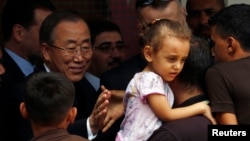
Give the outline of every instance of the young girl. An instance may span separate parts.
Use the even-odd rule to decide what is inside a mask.
[[[174,101],[174,96],[168,84],[170,82],[179,74],[183,67],[185,61],[189,54],[191,34],[189,28],[185,25],[181,25],[180,23],[164,19],[154,21],[150,26],[145,27],[145,34],[143,34],[145,45],[143,50],[144,56],[148,63],[144,70],[134,75],[133,79],[130,82],[127,87],[124,99],[125,111],[125,116],[115,141],[144,141],[148,139],[153,132],[155,130],[160,127],[163,121],[168,121],[175,120],[192,116],[199,114],[203,114],[210,119],[212,123],[215,123],[210,111],[210,107],[204,102],[197,103],[187,107],[171,109]]]

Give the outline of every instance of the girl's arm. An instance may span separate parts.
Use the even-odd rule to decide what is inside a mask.
[[[171,108],[165,96],[160,94],[151,94],[147,96],[147,100],[151,108],[158,118],[159,118],[163,121],[167,121],[166,122],[179,119],[185,118],[201,114],[205,116],[214,124],[216,124],[215,120],[212,115],[211,112],[210,108],[207,101],[199,102],[189,106],[178,108]]]

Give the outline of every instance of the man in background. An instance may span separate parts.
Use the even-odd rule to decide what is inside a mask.
[[[127,47],[124,42],[122,34],[118,25],[113,22],[109,20],[103,19],[97,18],[99,19],[95,19],[89,20],[87,21],[91,36],[91,43],[93,50],[93,55],[91,61],[90,67],[85,75],[86,79],[90,82],[95,89],[98,90],[100,86],[100,77],[103,73],[120,65],[124,60],[125,52],[125,48]]]
[[[225,7],[225,5],[224,0],[187,0],[186,7],[187,17],[186,15],[186,20],[194,35],[197,36],[206,38],[210,38],[211,32],[210,25],[209,27],[208,21],[210,17],[214,15],[218,12],[223,8]]]
[[[16,117],[12,115],[14,111],[10,110],[9,104],[11,103],[10,97],[11,97],[10,91],[19,83],[23,80],[30,74],[33,72],[35,67],[41,58],[41,53],[39,43],[39,29],[43,20],[55,10],[54,6],[50,0],[7,0],[3,8],[2,15],[2,29],[4,45],[3,46],[2,59],[5,60],[1,63],[4,65],[6,72],[2,76],[2,80],[1,88],[2,90],[1,95],[3,99],[4,103],[4,116],[3,120],[4,128],[4,139],[7,140],[17,140],[21,139],[15,134],[16,132],[17,126],[14,121]],[[19,136],[23,136],[22,134]]]

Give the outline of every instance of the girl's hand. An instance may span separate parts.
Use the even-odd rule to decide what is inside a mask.
[[[205,109],[205,112],[202,114],[209,119],[212,123],[213,125],[217,124],[215,119],[212,114],[210,106],[208,105],[209,101],[208,100],[204,100],[206,101],[198,102],[203,105]]]

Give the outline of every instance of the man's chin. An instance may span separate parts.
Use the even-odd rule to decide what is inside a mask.
[[[73,82],[77,82],[81,80],[84,76],[85,75],[80,74],[76,75],[72,75],[67,77]]]
[[[206,38],[210,38],[211,34],[210,31],[202,31],[204,32],[200,32],[198,35],[201,37]]]
[[[107,68],[111,69],[119,66],[121,63],[113,63],[108,65],[110,66]]]

